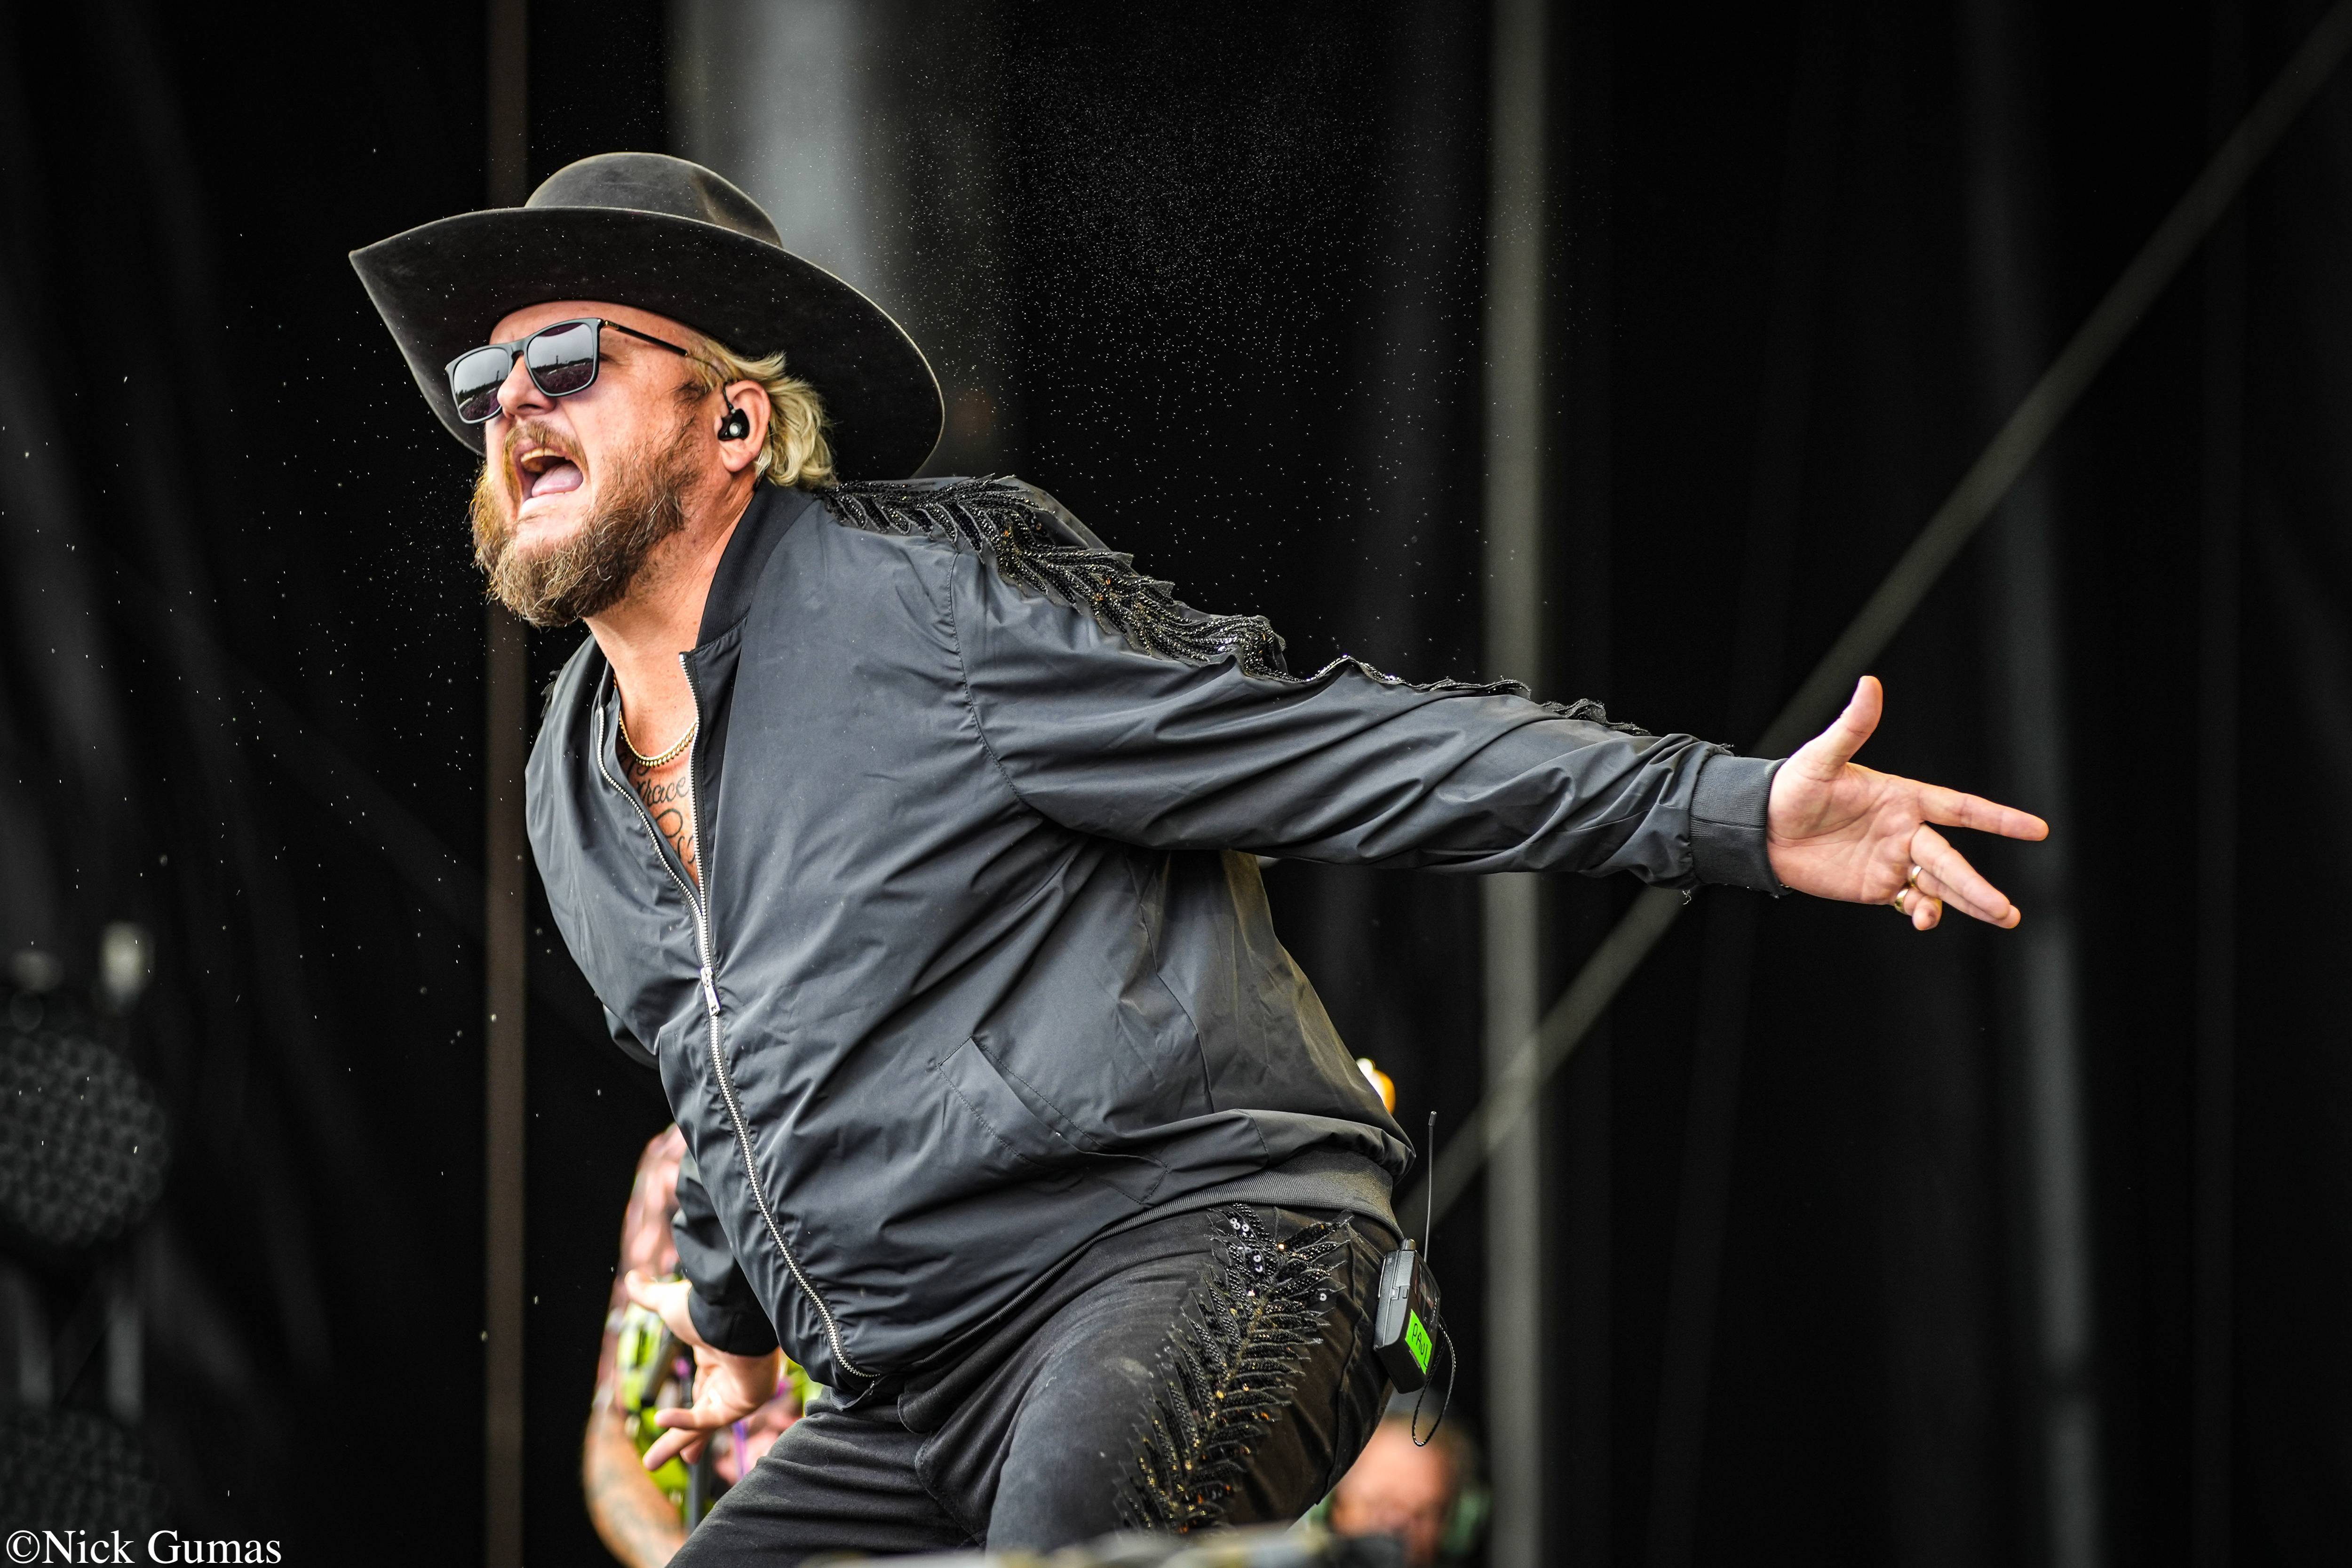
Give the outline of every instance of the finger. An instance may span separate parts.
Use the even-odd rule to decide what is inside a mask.
[[[675,1430],[666,1432],[648,1447],[641,1462],[648,1473],[658,1469],[673,1457],[682,1457],[689,1463],[698,1458],[708,1440],[708,1435],[699,1431]]]
[[[2007,897],[1979,874],[1941,835],[1924,826],[1915,830],[1911,842],[1912,861],[1922,868],[1918,885],[1932,897],[1945,900],[1972,918],[2006,929],[2015,927],[2022,917]]]
[[[1999,911],[1980,910],[1953,896],[1939,879],[1923,868],[1915,885],[1922,897],[1935,900],[1940,904],[1948,904],[1974,918],[1999,924]]]
[[[1916,885],[1929,897],[1940,899],[1971,918],[1997,924],[2013,924],[2013,910],[2004,896],[1982,878],[1950,845],[1930,828],[1916,829],[1912,845],[1921,858]]]
[[[1790,761],[1812,776],[1824,779],[1833,776],[1850,761],[1874,731],[1883,711],[1883,690],[1875,677],[1864,676],[1845,708],[1828,728],[1797,752]]]
[[[711,1432],[730,1424],[726,1418],[698,1405],[690,1408],[667,1408],[652,1412],[652,1423],[664,1431],[646,1450],[646,1468],[650,1471],[673,1456],[682,1456],[688,1463],[698,1458]]]
[[[1925,891],[1918,886],[1907,886],[1899,889],[1889,903],[1916,930],[1923,932],[1933,929],[1940,922],[1943,911],[1941,900]]]
[[[1933,930],[1941,921],[1944,905],[1942,900],[1915,888],[1906,901],[1908,908],[1910,922],[1916,931],[1925,932]]]
[[[691,1406],[661,1408],[653,1412],[651,1417],[654,1425],[666,1430],[682,1430],[690,1433],[705,1433],[730,1426],[733,1417],[698,1405]]]
[[[2050,829],[2045,820],[2028,813],[1979,797],[1932,785],[1919,786],[1922,814],[1927,821],[1941,825],[1960,826],[2017,839],[2036,840],[2046,838]]]

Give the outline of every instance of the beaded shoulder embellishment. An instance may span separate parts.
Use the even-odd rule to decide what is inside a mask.
[[[1203,615],[1174,599],[1171,584],[1138,572],[1129,554],[1089,547],[1048,527],[1049,513],[1014,482],[991,478],[927,488],[891,482],[845,483],[819,492],[843,522],[877,533],[929,536],[961,545],[988,557],[1006,582],[1093,615],[1100,625],[1139,652],[1203,666],[1231,658],[1244,674],[1286,679],[1282,639],[1263,616]]]
[[[1244,675],[1306,685],[1352,673],[1381,684],[1443,695],[1509,695],[1531,700],[1529,688],[1516,680],[1410,682],[1343,654],[1307,677],[1291,676],[1284,660],[1285,642],[1264,616],[1204,614],[1176,599],[1171,584],[1139,572],[1130,554],[1093,547],[1062,533],[1052,513],[1016,481],[991,476],[929,487],[900,481],[856,481],[829,487],[817,493],[842,523],[875,533],[928,537],[961,545],[986,557],[1007,582],[1087,613],[1137,652],[1202,666],[1230,658]],[[1570,704],[1542,703],[1557,717],[1598,722],[1629,735],[1647,735],[1640,727],[1610,720],[1601,703],[1580,699]]]

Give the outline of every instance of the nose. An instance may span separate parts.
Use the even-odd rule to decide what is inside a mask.
[[[542,415],[551,407],[552,400],[541,391],[531,378],[522,356],[518,354],[508,376],[500,386],[499,395],[501,421],[510,421],[527,415]]]

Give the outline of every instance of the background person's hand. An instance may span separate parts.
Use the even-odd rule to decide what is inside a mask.
[[[1876,727],[1883,709],[1883,691],[1875,677],[1863,677],[1844,711],[1822,733],[1792,754],[1774,774],[1768,809],[1768,851],[1775,873],[1788,888],[1814,896],[1863,903],[1891,903],[1917,869],[1915,892],[1905,899],[1905,911],[1917,931],[1937,925],[1946,901],[1973,918],[2008,929],[2020,923],[2021,912],[1930,825],[1961,826],[2032,841],[2047,837],[2048,824],[2030,814],[1945,788],[1874,772],[1851,761]]]
[[[657,1313],[676,1337],[694,1348],[697,1368],[692,1405],[652,1412],[653,1424],[665,1429],[646,1452],[642,1461],[646,1471],[656,1470],[673,1456],[682,1456],[689,1464],[698,1458],[710,1435],[751,1415],[776,1394],[783,1366],[780,1350],[755,1356],[739,1356],[710,1347],[694,1328],[688,1307],[691,1287],[686,1279],[659,1281],[633,1269],[625,1278],[625,1288],[632,1302]]]
[[[690,1462],[698,1458],[712,1433],[727,1428],[754,1413],[776,1394],[782,1369],[781,1351],[772,1351],[761,1356],[741,1356],[698,1346],[694,1399],[691,1406],[659,1409],[652,1414],[653,1424],[665,1429],[645,1454],[643,1463],[648,1471],[656,1469],[675,1454]]]

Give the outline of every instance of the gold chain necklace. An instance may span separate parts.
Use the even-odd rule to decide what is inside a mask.
[[[625,749],[640,768],[651,770],[659,768],[677,759],[690,745],[698,731],[698,715],[681,739],[670,748],[656,756],[647,756],[636,750],[629,739],[622,705],[616,702],[616,717],[620,737]]]

